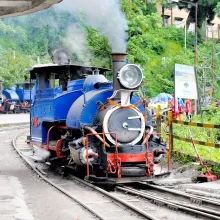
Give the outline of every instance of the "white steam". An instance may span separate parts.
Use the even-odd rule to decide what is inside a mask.
[[[43,148],[38,147],[34,146],[34,156],[44,161],[45,160],[50,156],[50,152]]]
[[[69,48],[77,55],[79,62],[83,62],[84,65],[90,65],[90,61],[92,57],[91,53],[89,51],[87,44],[86,34],[84,30],[79,24],[75,23],[73,25],[69,26],[67,32],[65,40],[65,44],[66,48]]]
[[[59,4],[59,7],[65,10],[75,13],[81,12],[85,14],[87,21],[89,24],[107,37],[113,52],[126,52],[126,46],[127,36],[126,32],[127,28],[127,21],[125,15],[120,11],[121,7],[118,0],[63,0],[63,2]]]

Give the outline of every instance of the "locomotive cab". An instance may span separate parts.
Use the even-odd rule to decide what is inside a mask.
[[[33,67],[30,71],[31,79],[35,81],[35,90],[32,95],[31,122],[31,136],[33,143],[34,143],[48,149],[50,148],[54,150],[56,148],[56,144],[49,147],[49,142],[56,143],[60,138],[67,130],[66,123],[67,115],[72,104],[83,94],[87,92],[84,88],[87,82],[86,76],[90,76],[98,68],[94,67],[87,67],[78,65],[70,64],[50,64],[46,65],[37,65]],[[103,68],[99,68],[100,74],[104,74],[108,69]],[[63,127],[58,129],[54,128],[55,129],[50,130],[54,125]],[[74,133],[79,133],[78,131]],[[60,132],[59,130],[63,130]]]

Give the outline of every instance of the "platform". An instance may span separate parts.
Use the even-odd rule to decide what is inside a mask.
[[[34,220],[34,219],[25,202],[24,197],[24,191],[21,184],[18,179],[18,178],[11,176],[4,175],[0,175],[0,184],[1,188],[0,195],[0,215],[2,220],[11,220],[15,219],[26,220]]]
[[[179,185],[178,188],[184,190],[186,192],[197,195],[206,196],[211,198],[215,198],[220,199],[220,180],[217,180],[217,181],[201,183],[193,184],[187,184]]]
[[[14,125],[19,124],[17,125],[22,124],[29,124],[30,120],[30,114],[26,114],[28,113],[24,114],[0,114],[0,127],[10,125],[10,124]]]

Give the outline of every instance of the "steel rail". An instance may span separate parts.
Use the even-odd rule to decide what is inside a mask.
[[[40,178],[41,178],[46,182],[50,184],[50,185],[54,187],[67,196],[72,199],[83,207],[97,217],[102,220],[106,220],[106,218],[100,215],[94,211],[89,207],[85,204],[80,201],[70,193],[47,178],[44,174],[38,167],[33,165],[21,151],[17,148],[16,143],[17,138],[24,132],[22,132],[18,134],[13,138],[12,144],[14,148],[18,153],[25,161],[31,168],[33,170],[38,174]],[[145,212],[137,207],[132,205],[125,201],[112,195],[104,190],[89,183],[76,177],[71,175],[71,178],[97,191],[127,207],[134,211],[138,214],[150,220],[159,220],[159,219]]]
[[[139,214],[152,220],[159,220],[159,219],[145,212],[137,207],[133,205],[128,203],[128,202],[121,200],[123,199],[118,198],[115,196],[100,188],[88,182],[82,180],[72,175],[71,174],[72,179],[73,179],[95,190],[96,190],[101,193],[107,196],[124,205],[133,210]]]
[[[122,191],[148,199],[153,200],[161,204],[161,203],[165,204],[170,207],[183,210],[189,212],[210,218],[211,219],[215,219],[220,220],[220,213],[213,210],[202,208],[197,207],[185,204],[180,203],[178,202],[168,201],[164,199],[145,192],[140,192],[136,190],[129,187],[124,187],[126,186],[120,187],[122,186],[116,186],[116,188]],[[209,213],[207,213],[203,211],[207,211]],[[211,213],[213,214],[208,214]],[[217,215],[214,215],[215,214]]]
[[[59,186],[51,181],[46,177],[42,173],[37,166],[33,166],[29,160],[28,161],[26,157],[16,146],[16,139],[24,132],[21,132],[14,137],[12,141],[12,144],[14,148],[18,153],[25,161],[31,168],[34,171],[38,174],[40,178],[41,178],[46,182],[50,184],[50,185],[54,187],[67,196],[72,199],[83,207],[91,213],[96,216],[100,219],[102,220],[106,220],[107,219],[98,214],[87,206],[87,205],[81,202],[75,197],[71,194],[67,192],[67,191],[63,189]]]
[[[191,199],[192,199],[203,202],[207,204],[215,205],[216,206],[220,206],[220,202],[217,201],[212,199],[199,196],[190,194],[185,192],[179,192],[175,190],[170,189],[163,187],[150,184],[141,182],[139,182],[139,184],[148,186],[155,189],[170,193],[178,195],[184,197]]]

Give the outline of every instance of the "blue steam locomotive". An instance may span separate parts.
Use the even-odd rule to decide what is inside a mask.
[[[30,91],[33,87],[33,82],[31,85],[30,82],[17,83],[14,85],[10,87],[3,90],[2,89],[2,82],[0,82],[0,113],[15,113],[26,112],[30,112],[30,97],[31,93]]]
[[[35,84],[31,110],[31,144],[45,149],[50,153],[46,159],[51,163],[56,163],[64,165],[77,173],[85,171],[86,178],[94,182],[117,181],[134,178],[150,178],[154,173],[154,164],[159,163],[162,161],[166,152],[166,142],[159,137],[153,134],[153,129],[151,125],[151,117],[144,99],[138,97],[139,89],[143,79],[143,75],[141,70],[137,65],[131,64],[126,64],[126,54],[122,53],[116,53],[112,54],[112,62],[113,82],[111,82],[104,76],[111,70],[104,68],[92,67],[70,64],[68,56],[61,49],[54,54],[54,64],[34,66],[31,70],[30,75],[32,80],[36,80]]]

